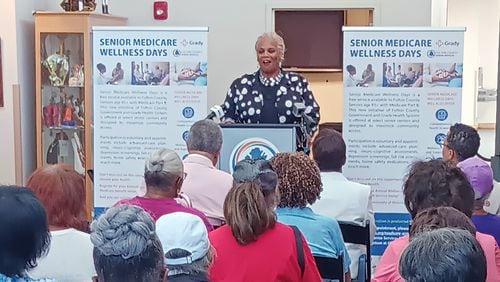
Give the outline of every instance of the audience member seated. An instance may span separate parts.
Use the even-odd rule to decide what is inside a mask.
[[[226,196],[232,185],[233,179],[231,175],[216,168],[222,143],[222,132],[218,124],[210,120],[205,119],[196,122],[191,126],[186,143],[189,154],[183,161],[186,174],[181,190],[188,195],[192,202],[193,207],[201,211],[207,216],[210,223],[215,226],[219,226],[223,224],[224,220],[223,209],[223,203]]]
[[[372,200],[372,194],[370,186],[350,181],[342,174],[342,168],[346,161],[346,145],[340,133],[331,129],[321,129],[313,141],[312,150],[313,158],[319,166],[323,188],[320,197],[311,207],[314,212],[333,218],[339,221],[365,226],[366,219],[370,221],[370,239],[373,244],[376,228]],[[350,270],[353,278],[357,278],[359,257],[366,252],[365,246],[345,243],[351,260]]]
[[[467,125],[459,123],[457,123],[451,126],[442,145],[442,156],[444,160],[452,162],[455,165],[464,160],[477,155],[480,145],[480,137],[476,129]]]
[[[277,175],[269,169],[260,173],[255,181],[236,184],[231,188],[224,202],[224,213],[227,223],[209,234],[210,241],[215,250],[216,255],[209,271],[210,281],[214,282],[223,281],[303,281],[311,282],[322,281],[313,257],[305,240],[301,235],[297,242],[295,232],[292,227],[276,222],[276,215],[274,210],[278,201],[278,195],[276,190],[277,182]],[[299,253],[303,259],[299,261]]]
[[[93,247],[91,243],[89,234],[85,233],[89,230],[85,206],[85,186],[84,177],[67,164],[58,164],[54,165],[47,165],[36,170],[28,180],[26,186],[34,192],[43,204],[47,213],[51,239],[51,244],[47,255],[39,260],[37,267],[30,271],[30,277],[50,277],[60,281],[90,281],[95,274],[92,256]]]
[[[484,209],[488,212],[492,214],[495,214],[500,216],[500,182],[495,181],[494,179],[493,189],[488,198],[485,200]]]
[[[440,207],[433,207],[422,210],[414,218],[410,227],[409,237],[411,242],[411,239],[420,233],[436,229],[448,227],[453,228],[462,229],[470,232],[475,237],[477,231],[473,223],[469,217],[462,212],[452,207],[446,206],[442,206]]]
[[[484,203],[493,189],[493,173],[491,168],[488,163],[487,163],[476,156],[467,159],[457,164],[459,166],[467,177],[474,191],[475,198],[472,219],[478,231],[487,234],[494,236],[498,246],[500,243],[500,217],[496,215],[488,213],[484,210]]]
[[[298,152],[296,153],[279,153],[271,159],[271,166],[278,176],[278,183],[280,199],[276,212],[278,217],[278,221],[290,225],[295,225],[304,235],[313,255],[317,256],[335,258],[342,256],[343,260],[344,272],[346,277],[345,281],[351,281],[349,269],[350,259],[344,243],[340,228],[336,220],[313,212],[311,208],[306,206],[313,204],[318,198],[322,190],[321,178],[319,169],[313,160],[303,153]]]
[[[133,282],[137,281],[146,282],[154,282],[163,281],[164,274],[163,255],[162,247],[155,231],[155,223],[148,213],[141,208],[136,206],[123,205],[108,209],[105,213],[92,223],[91,228],[91,240],[94,246],[93,255],[95,267],[98,276],[96,281],[103,282]]]
[[[156,220],[162,215],[174,212],[187,212],[199,216],[205,223],[208,231],[212,230],[212,227],[203,213],[193,208],[187,207],[179,203],[175,199],[179,193],[185,176],[183,164],[181,159],[174,151],[167,149],[161,149],[152,153],[145,162],[145,170],[144,177],[146,185],[146,194],[143,196],[139,196],[129,199],[120,200],[116,205],[128,204],[129,205],[135,205],[141,207],[147,212]]]
[[[399,270],[403,278],[407,282],[440,282],[444,281],[465,282],[473,281],[482,282],[486,281],[486,263],[484,254],[477,240],[468,231],[450,228],[444,228],[421,233],[411,241],[402,254],[399,263]]]
[[[39,258],[46,253],[50,243],[50,234],[49,232],[46,213],[42,204],[37,198],[33,192],[23,187],[11,186],[0,186],[0,224],[1,228],[0,235],[0,281],[5,282],[27,282],[34,281],[43,282],[56,281],[51,279],[33,279],[27,275],[27,271],[35,267]]]
[[[250,182],[254,181],[261,171],[268,170],[272,170],[271,166],[269,161],[264,159],[244,159],[235,164],[233,171],[233,178],[235,183],[239,183]]]
[[[453,207],[460,211],[469,217],[472,215],[474,196],[472,188],[467,179],[460,169],[447,162],[440,160],[432,160],[428,161],[418,161],[412,165],[403,186],[404,202],[406,207],[410,214],[413,220],[419,212],[427,208],[444,206]],[[372,282],[379,282],[403,281],[398,271],[397,265],[400,255],[409,242],[409,235],[405,235],[389,243],[378,264]],[[476,237],[480,243],[486,256],[487,266],[487,282],[500,281],[500,252],[495,240],[492,236],[476,232]]]
[[[208,237],[208,233],[202,220],[198,217],[189,213],[179,212],[175,212],[160,217],[156,222],[156,228],[158,236],[162,244],[166,266],[168,270],[168,282],[208,282],[208,269],[213,259],[213,252],[211,249]]]

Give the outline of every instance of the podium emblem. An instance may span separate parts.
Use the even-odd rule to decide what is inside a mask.
[[[261,138],[247,138],[242,141],[235,146],[231,153],[229,160],[230,164],[229,165],[231,175],[234,170],[234,166],[240,161],[246,159],[264,159],[268,160],[278,153],[279,151],[275,145],[268,140]]]

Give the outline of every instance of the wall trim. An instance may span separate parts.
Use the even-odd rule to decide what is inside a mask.
[[[16,185],[23,186],[23,169],[22,146],[22,141],[21,118],[20,84],[12,84],[13,106],[13,117],[14,139],[14,149],[15,171],[15,181]]]
[[[275,1],[266,5],[265,8],[266,20],[265,25],[266,31],[274,31],[274,11],[277,10],[334,10],[358,8],[373,8],[373,25],[377,27],[380,23],[380,0],[366,0],[360,1],[338,0],[319,1],[315,0],[298,3],[292,0],[283,0],[281,1]]]

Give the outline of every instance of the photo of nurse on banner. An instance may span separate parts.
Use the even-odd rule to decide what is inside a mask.
[[[97,63],[95,67],[96,69],[94,73],[95,79],[95,83],[98,85],[116,85],[123,84],[124,80],[124,71],[122,67],[121,62],[117,62],[111,73],[108,70],[108,68],[104,63],[100,62],[98,63]]]
[[[377,78],[372,64],[369,63],[361,67],[359,67],[352,65],[346,65],[344,72],[344,85],[347,87],[376,87],[376,78],[380,81],[379,75]],[[359,72],[361,69],[361,73],[357,73]]]

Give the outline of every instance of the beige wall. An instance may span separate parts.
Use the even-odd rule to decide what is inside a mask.
[[[333,122],[342,121],[343,112],[342,111],[343,106],[342,103],[343,100],[342,73],[338,72],[339,73],[303,73],[310,83],[310,86],[314,94],[315,98],[320,106],[321,122]]]

